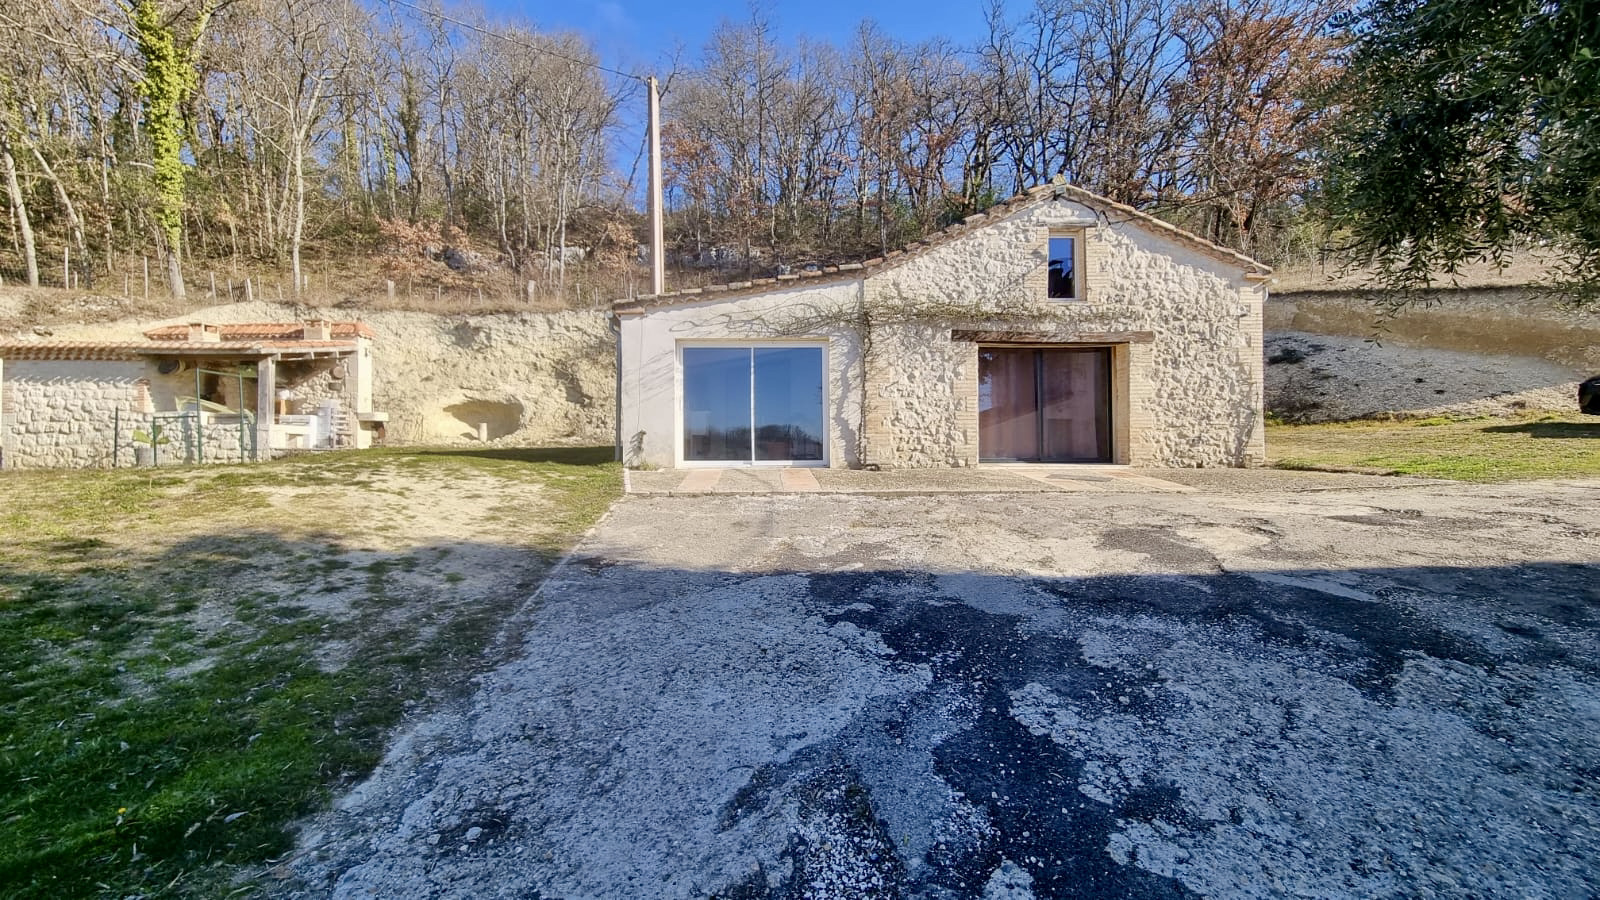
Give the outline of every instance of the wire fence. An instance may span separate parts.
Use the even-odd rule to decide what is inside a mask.
[[[642,273],[591,270],[575,266],[565,277],[522,278],[506,271],[446,279],[376,273],[353,273],[346,268],[314,263],[305,266],[298,282],[292,273],[272,268],[239,266],[225,261],[213,264],[202,261],[185,266],[182,307],[258,301],[276,303],[357,308],[427,311],[551,311],[565,309],[599,309],[637,290]],[[176,304],[180,299],[171,287],[163,261],[153,256],[117,255],[109,264],[72,259],[70,251],[38,256],[37,282],[40,288],[63,288],[142,302],[146,307]],[[10,260],[0,260],[0,287],[29,286],[29,271]]]

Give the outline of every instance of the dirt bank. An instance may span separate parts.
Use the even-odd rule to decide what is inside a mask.
[[[1574,370],[1534,357],[1480,354],[1301,332],[1268,333],[1266,340],[1265,400],[1268,411],[1289,422],[1308,423],[1388,416],[1499,415],[1530,410],[1574,410],[1578,376]]]
[[[1576,309],[1519,287],[1487,284],[1476,288],[1429,291],[1424,302],[1387,317],[1374,305],[1371,294],[1353,290],[1291,290],[1273,295],[1266,308],[1266,404],[1268,410],[1291,422],[1317,422],[1390,415],[1499,414],[1545,409],[1571,411],[1575,405],[1576,382],[1600,370],[1600,316],[1594,311]]]
[[[136,317],[97,322],[94,315],[56,317],[37,334],[54,339],[127,340],[156,325],[197,320],[220,323],[251,321],[292,321],[312,315],[362,319],[374,328],[375,407],[390,414],[387,437],[391,443],[475,443],[478,424],[487,424],[490,441],[514,446],[566,442],[610,443],[614,437],[614,344],[602,312],[517,313],[457,315],[381,311],[363,312],[302,308],[258,301],[209,307],[166,319]],[[36,336],[31,325],[26,331],[13,320],[18,335]]]
[[[1370,300],[1371,295],[1353,291],[1303,290],[1273,294],[1264,314],[1267,333],[1300,332],[1365,339],[1372,338],[1399,345],[1488,355],[1539,358],[1575,371],[1600,372],[1600,311],[1576,309],[1529,292],[1526,288],[1498,287],[1461,290],[1443,290],[1426,293],[1426,302],[1384,319]]]

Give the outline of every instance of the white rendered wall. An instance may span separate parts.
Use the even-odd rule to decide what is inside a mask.
[[[841,317],[852,314],[859,301],[859,282],[836,282],[824,285],[802,286],[747,297],[668,307],[621,317],[622,381],[620,385],[622,412],[621,436],[624,460],[630,466],[675,467],[682,464],[679,412],[682,385],[677,352],[681,343],[826,343],[826,376],[827,462],[833,468],[855,464],[860,417],[860,353],[851,329],[836,324]]]

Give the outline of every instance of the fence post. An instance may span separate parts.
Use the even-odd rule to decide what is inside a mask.
[[[70,290],[72,285],[71,284],[70,251],[70,244],[63,247],[63,287]]]
[[[525,298],[527,303],[531,305],[534,301],[535,295],[535,283],[533,279],[528,279],[525,285]]]
[[[247,277],[244,282],[245,302],[250,303],[254,301],[252,279]]]
[[[149,275],[148,256],[143,256],[143,299],[148,301],[149,297]]]
[[[210,286],[209,293],[210,299],[214,301],[216,298],[216,280],[214,271],[209,273]]]
[[[396,297],[396,292],[394,280],[385,280],[387,300],[390,306],[393,307]]]

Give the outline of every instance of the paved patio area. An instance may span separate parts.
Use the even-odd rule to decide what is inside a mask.
[[[831,482],[891,489],[905,473],[810,472],[818,487],[778,470],[646,474],[712,494],[624,497],[517,617],[524,653],[483,679],[472,701],[423,719],[398,738],[380,769],[307,830],[284,893],[302,897],[561,898],[1023,900],[1030,898],[1594,897],[1600,869],[1600,480],[1490,486],[1251,470],[1137,474],[1193,491],[1059,491],[1053,479],[982,469],[943,481],[1010,491],[961,498],[824,492]],[[750,482],[775,493],[716,497],[716,491]],[[1149,487],[1123,475],[1105,485]]]
[[[1427,483],[1421,479],[1264,469],[1149,469],[1100,465],[998,465],[959,469],[914,469],[875,471],[825,468],[767,467],[693,468],[626,472],[626,493],[643,495],[770,494],[846,494],[901,495],[1016,493],[1184,493],[1220,490],[1314,490],[1399,487]]]

